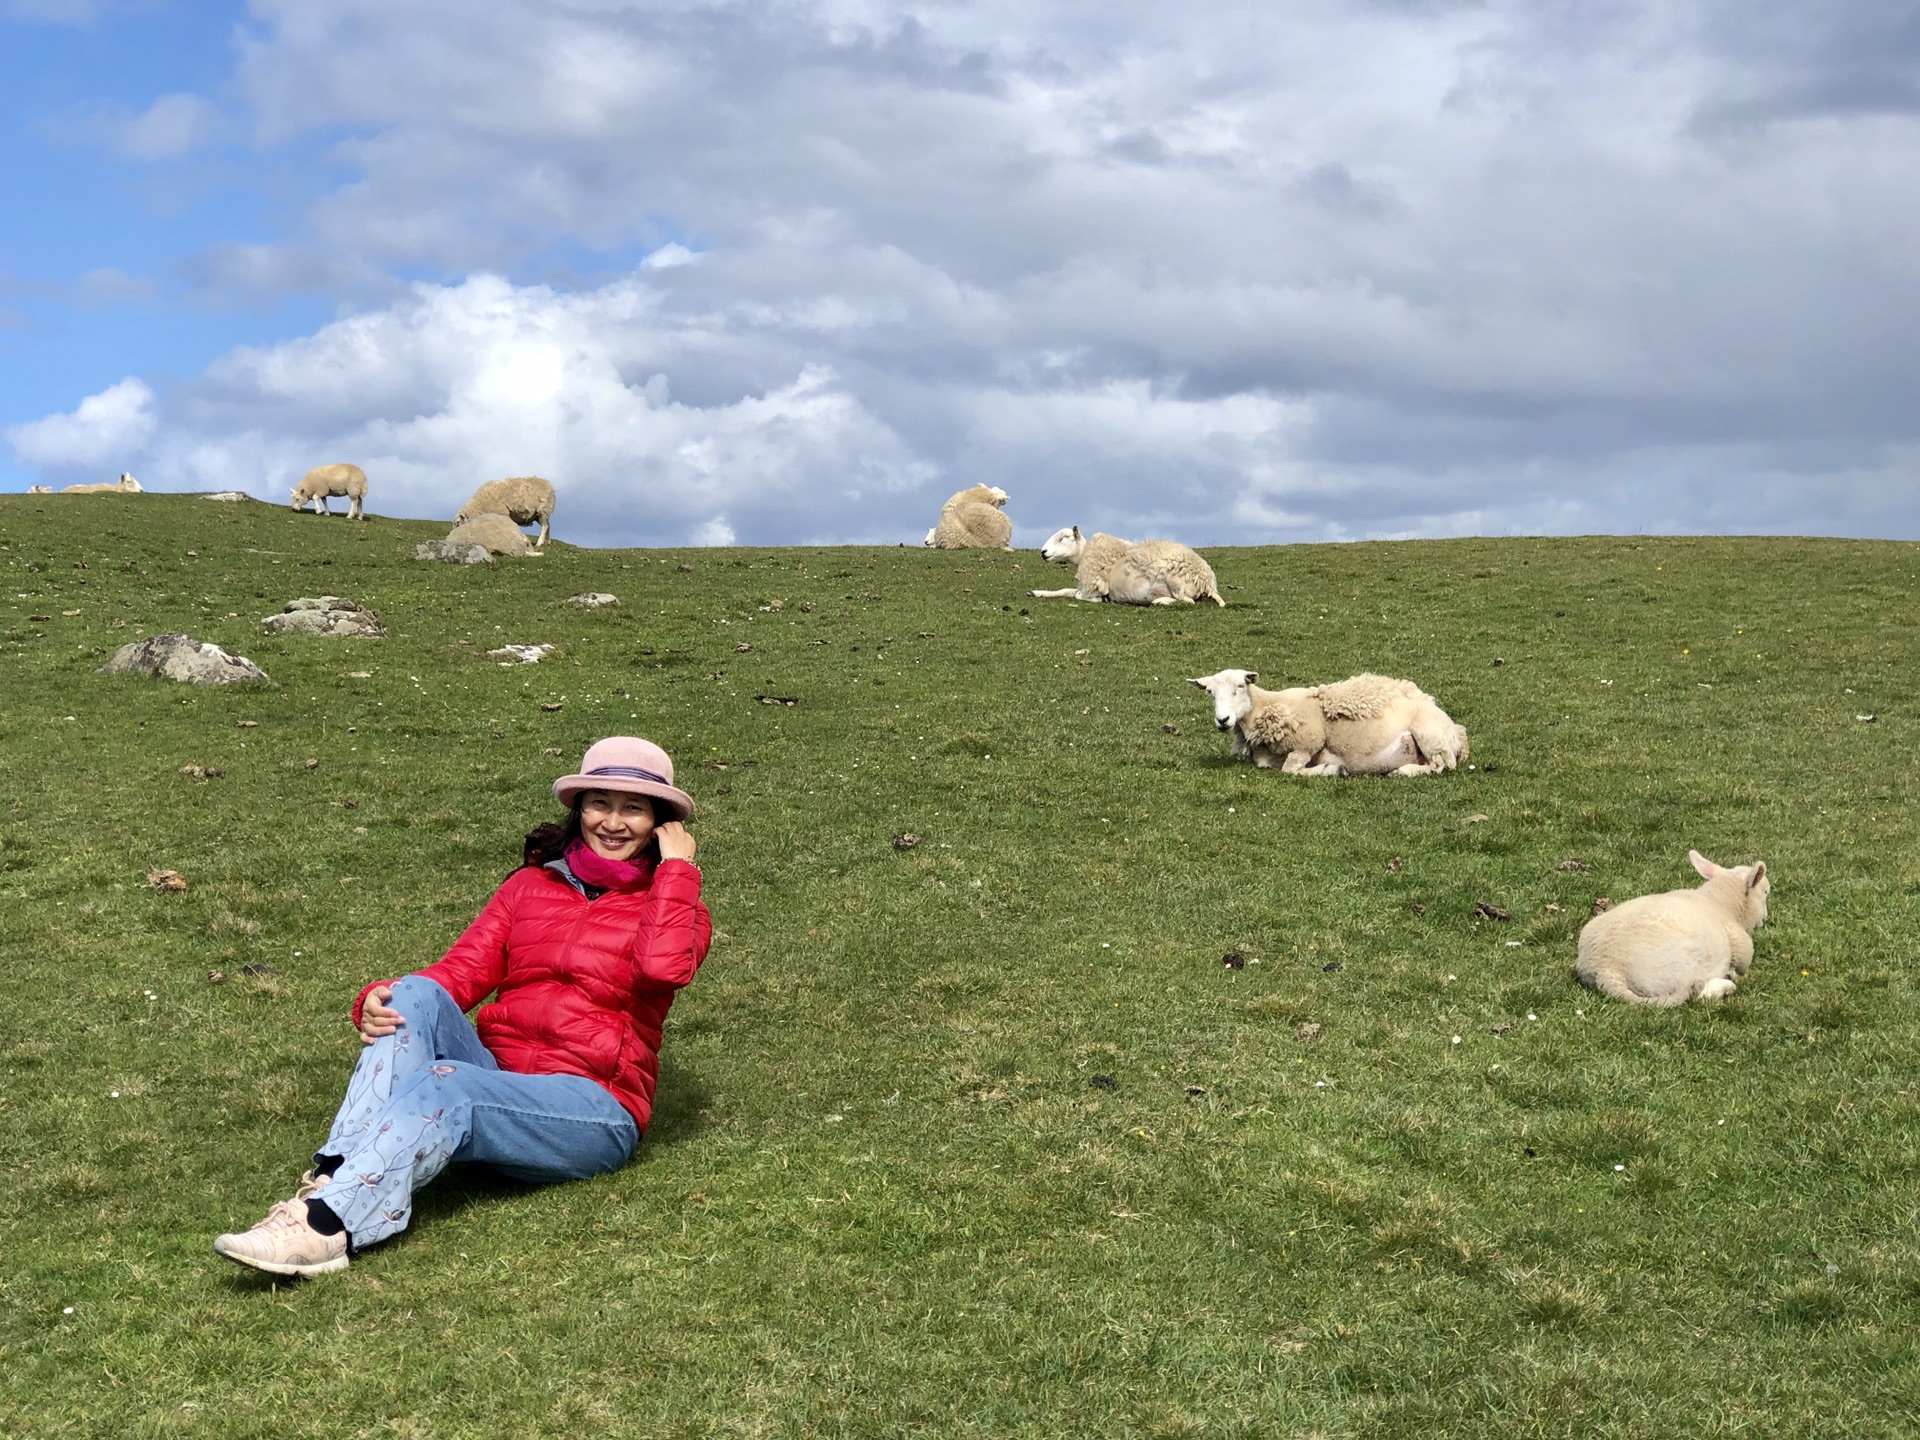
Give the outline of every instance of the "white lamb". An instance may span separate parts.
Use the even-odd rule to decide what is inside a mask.
[[[1042,547],[1043,559],[1077,566],[1076,587],[1069,589],[1030,591],[1037,598],[1071,598],[1140,605],[1190,604],[1204,598],[1225,606],[1213,570],[1199,554],[1184,544],[1160,538],[1134,543],[1101,532],[1084,538],[1077,525],[1056,531]]]
[[[523,476],[490,481],[480,486],[453,519],[456,526],[483,514],[506,516],[516,527],[537,523],[540,528],[535,547],[545,546],[549,538],[551,517],[556,505],[556,490],[550,481],[538,476]]]
[[[493,555],[513,557],[537,556],[540,552],[532,547],[526,535],[513,522],[511,517],[502,514],[482,512],[463,520],[448,533],[447,541],[455,545],[480,545]]]
[[[297,512],[310,503],[316,513],[331,515],[331,497],[342,496],[349,499],[348,519],[364,518],[363,503],[368,487],[367,477],[359,466],[348,463],[333,463],[316,467],[308,471],[291,492],[291,508]]]
[[[1269,691],[1256,687],[1257,672],[1230,669],[1189,681],[1214,697],[1216,728],[1233,733],[1233,752],[1262,768],[1280,767],[1285,773],[1320,776],[1363,775],[1423,776],[1455,768],[1469,756],[1467,735],[1430,696],[1409,681],[1367,674],[1316,687]]]
[[[118,493],[144,493],[142,487],[130,473],[123,472],[116,482],[110,483],[105,482],[76,484],[63,487],[61,493],[69,494]]]
[[[51,487],[44,485],[31,485],[26,493],[43,495],[53,493]]]
[[[1000,509],[1008,501],[1008,493],[998,487],[977,485],[956,493],[943,506],[938,523],[926,533],[924,545],[946,549],[990,548],[1011,549],[1012,522]]]
[[[1575,974],[1588,987],[1629,1002],[1664,1007],[1678,1006],[1693,998],[1720,999],[1734,992],[1737,979],[1748,973],[1753,957],[1752,933],[1767,917],[1768,878],[1765,863],[1723,868],[1692,850],[1688,858],[1705,882],[1696,888],[1636,897],[1596,916],[1581,930]]]

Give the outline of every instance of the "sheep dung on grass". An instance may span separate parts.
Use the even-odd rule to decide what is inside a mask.
[[[1206,598],[1221,606],[1226,605],[1210,565],[1193,548],[1172,540],[1152,539],[1135,543],[1102,533],[1083,537],[1077,525],[1057,530],[1042,547],[1043,559],[1076,566],[1077,585],[1072,589],[1034,590],[1029,593],[1038,598],[1071,598],[1139,605],[1191,604]]]
[[[1231,669],[1188,681],[1214,697],[1216,728],[1231,732],[1233,753],[1263,768],[1281,768],[1284,773],[1319,776],[1364,775],[1424,776],[1455,768],[1469,756],[1466,731],[1411,681],[1366,674],[1319,686],[1267,691],[1254,684],[1259,672]]]
[[[1011,549],[1012,522],[1001,510],[1008,498],[1007,492],[997,487],[977,485],[955,493],[943,506],[938,523],[926,534],[925,545],[944,549],[992,548]]]
[[[496,513],[477,513],[455,525],[446,538],[451,545],[479,545],[493,555],[523,557],[537,554],[527,537],[507,515]]]
[[[482,515],[506,516],[515,527],[538,523],[540,528],[534,546],[544,546],[549,539],[551,518],[556,504],[556,490],[549,480],[535,476],[522,476],[489,481],[479,487],[453,519],[456,526]]]
[[[331,497],[343,496],[349,499],[348,519],[364,519],[363,503],[368,487],[367,477],[359,466],[348,463],[333,463],[316,467],[308,471],[291,492],[291,508],[297,512],[310,503],[316,512],[331,515]]]
[[[132,494],[144,493],[142,487],[130,473],[122,472],[117,481],[112,483],[86,483],[70,485],[62,488],[61,494],[123,493]]]
[[[1764,863],[1722,868],[1693,850],[1688,858],[1705,883],[1695,888],[1637,897],[1609,908],[1591,919],[1580,933],[1575,976],[1590,988],[1632,1003],[1663,1007],[1677,1006],[1693,998],[1720,999],[1734,992],[1737,979],[1747,973],[1753,957],[1752,933],[1766,920],[1770,883]]]

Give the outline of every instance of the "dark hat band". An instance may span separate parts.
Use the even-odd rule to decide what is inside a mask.
[[[664,785],[672,785],[670,780],[656,773],[639,767],[614,765],[598,767],[583,773],[586,778],[605,776],[638,779]]]

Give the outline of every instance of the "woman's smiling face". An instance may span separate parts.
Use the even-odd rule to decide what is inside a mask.
[[[602,858],[632,862],[652,839],[656,824],[653,803],[648,797],[618,791],[588,790],[581,795],[581,832],[589,847]]]

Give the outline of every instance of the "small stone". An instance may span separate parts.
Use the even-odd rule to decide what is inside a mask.
[[[795,706],[799,703],[798,697],[781,696],[768,694],[760,694],[753,697],[760,703],[768,705],[777,705],[790,707]]]
[[[685,563],[680,563],[676,568],[679,573],[692,573],[694,569],[693,565]]]
[[[224,983],[227,977],[223,971],[216,969],[208,972],[205,982],[211,985],[218,985]]]
[[[542,755],[553,757],[559,757],[565,753],[561,747],[550,747],[543,748]]]
[[[1506,661],[1503,657],[1495,657],[1491,663],[1495,668],[1505,666]]]
[[[1387,869],[1391,872],[1398,872],[1403,869],[1405,863],[1403,858],[1399,856],[1392,856],[1385,863]]]
[[[905,832],[892,836],[891,843],[894,849],[905,851],[921,844],[921,836],[910,832]]]
[[[1596,916],[1613,908],[1613,903],[1609,897],[1603,896],[1597,896],[1592,903],[1591,913]]]
[[[148,885],[158,891],[165,893],[178,893],[186,891],[189,887],[189,882],[179,872],[169,869],[156,869],[149,872],[146,878]]]
[[[320,760],[315,757],[310,757],[304,761],[304,768],[308,770],[313,770],[318,768],[320,764]]]
[[[1244,968],[1246,961],[1244,956],[1239,951],[1228,951],[1221,958],[1221,962],[1225,968],[1236,970]]]
[[[357,602],[342,596],[301,597],[288,602],[281,613],[266,617],[261,622],[264,628],[273,633],[354,638],[379,638],[386,635],[386,629],[372,612]]]
[[[750,642],[737,642],[734,648],[736,653],[746,653],[752,651],[754,647]]]
[[[1593,868],[1589,863],[1578,857],[1569,857],[1554,867],[1557,872],[1588,872]]]
[[[1195,1099],[1204,1098],[1208,1093],[1205,1087],[1190,1084],[1184,1087],[1184,1093],[1188,1098]]]
[[[1339,972],[1343,967],[1342,963],[1336,960],[1328,962],[1322,966],[1323,973],[1331,974]]]
[[[1462,823],[1469,824],[1482,823],[1488,821],[1489,817],[1483,813],[1475,813],[1467,816]]]
[[[586,592],[581,594],[570,596],[565,603],[581,606],[587,608],[598,608],[619,603],[617,596],[606,592]]]
[[[1318,1022],[1309,1022],[1301,1025],[1296,1029],[1293,1037],[1296,1042],[1307,1042],[1318,1038],[1322,1032],[1322,1025]]]
[[[1495,1035],[1504,1035],[1514,1030],[1514,1023],[1510,1021],[1497,1022],[1491,1026],[1491,1033]]]
[[[539,709],[544,712],[558,712],[562,710],[565,702],[557,701],[555,702],[540,702]]]
[[[236,728],[257,728],[259,722],[252,720],[243,719],[236,722]]]

